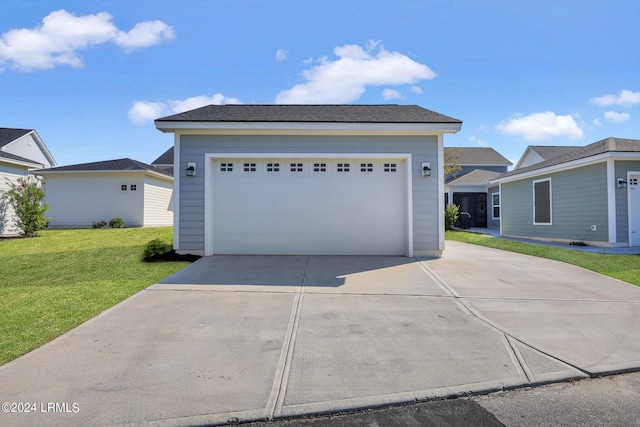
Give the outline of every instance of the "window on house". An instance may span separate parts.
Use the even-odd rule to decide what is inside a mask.
[[[290,166],[290,171],[293,172],[303,172],[303,164],[301,163],[291,163]]]
[[[255,172],[256,170],[256,163],[244,163],[243,171],[246,172]]]
[[[127,191],[127,186],[126,184],[122,184],[121,187],[121,191]]]
[[[220,171],[223,172],[232,172],[233,170],[233,163],[221,163],[220,166]]]
[[[130,186],[130,190],[132,191],[136,191],[137,189],[137,185],[135,184],[131,184]]]
[[[552,222],[552,216],[551,187],[551,179],[545,179],[547,180],[533,181],[533,194],[534,216],[534,225],[550,225]]]
[[[495,219],[500,219],[500,193],[495,193],[493,194],[492,195],[492,219],[497,220]]]
[[[326,163],[314,163],[313,170],[315,172],[326,172]]]
[[[360,166],[360,172],[373,172],[373,164],[371,163],[361,163]]]
[[[337,163],[336,168],[337,172],[349,172],[350,170],[350,164],[348,163]]]
[[[395,163],[384,163],[384,169],[383,167],[384,172],[396,172],[397,170],[397,164]]]
[[[267,172],[279,172],[280,168],[280,164],[278,163],[267,163]]]

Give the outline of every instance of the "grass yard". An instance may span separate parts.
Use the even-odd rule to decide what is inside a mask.
[[[448,240],[470,243],[530,255],[561,261],[588,269],[602,274],[640,286],[640,255],[618,255],[591,253],[561,248],[495,238],[491,236],[476,233],[460,231],[447,231],[445,237]]]
[[[9,239],[0,241],[0,365],[5,363],[46,343],[139,291],[186,266],[189,262],[142,262],[143,252],[147,242],[156,238],[171,243],[173,230],[169,227],[157,228],[90,229],[74,230],[46,230],[41,232],[41,237],[26,239]]]

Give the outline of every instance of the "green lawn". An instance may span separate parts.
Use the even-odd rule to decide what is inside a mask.
[[[144,247],[149,240],[159,238],[171,243],[173,229],[169,227],[157,228],[92,229],[74,230],[46,230],[41,232],[41,237],[26,239],[9,239],[0,241],[0,365],[38,347],[141,290],[186,266],[188,262],[162,262],[146,263],[142,261]]]
[[[451,240],[469,243],[526,254],[561,261],[578,266],[612,277],[640,286],[640,255],[618,255],[591,253],[561,248],[495,238],[491,236],[475,233],[460,231],[447,231],[445,236],[446,240]]]

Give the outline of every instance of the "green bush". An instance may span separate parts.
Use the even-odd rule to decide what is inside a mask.
[[[7,177],[7,182],[9,189],[6,194],[9,203],[14,207],[16,225],[21,229],[21,234],[25,237],[36,237],[39,230],[46,228],[48,220],[45,214],[49,207],[44,201],[45,195],[41,181],[31,177],[19,177],[16,182],[10,181]]]
[[[97,229],[106,227],[107,223],[106,221],[102,220],[100,221],[96,221],[92,222],[92,228]]]
[[[164,241],[158,238],[150,241],[147,244],[144,253],[144,258],[150,258],[157,255],[161,255],[168,252],[172,250],[172,246]]]
[[[124,220],[120,217],[113,217],[109,222],[109,227],[114,228],[123,228],[125,223],[124,224]]]
[[[453,230],[455,222],[456,222],[459,216],[459,206],[454,204],[448,204],[445,208],[445,230]]]

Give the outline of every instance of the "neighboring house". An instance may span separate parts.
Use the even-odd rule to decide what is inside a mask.
[[[155,160],[151,164],[151,165],[163,170],[167,171],[173,177],[174,159],[174,149],[175,148],[171,147]]]
[[[543,161],[551,159],[558,156],[566,154],[581,147],[579,146],[528,146],[513,170],[524,168]]]
[[[31,170],[51,167],[57,165],[55,160],[35,130],[28,129],[0,128],[0,236],[11,236],[20,234],[20,230],[16,225],[14,219],[15,212],[4,195],[9,187],[9,181],[15,183],[18,178],[27,176]]]
[[[444,134],[460,131],[462,121],[413,105],[210,105],[201,108],[156,120],[156,127],[161,131],[174,133],[175,180],[174,207],[174,247],[180,253],[192,253],[204,255],[226,254],[439,255],[444,248],[443,143]]]
[[[165,171],[135,160],[126,158],[122,159],[72,165],[39,170],[31,172],[45,177],[45,190],[46,202],[50,207],[47,213],[50,228],[80,228],[91,227],[93,222],[108,221],[114,217],[121,217],[127,227],[168,226],[173,225],[173,214],[171,210],[171,203],[173,184],[173,178]]]
[[[568,242],[582,242],[593,246],[612,247],[640,246],[640,146],[640,140],[609,138],[578,148],[550,159],[503,174],[491,182],[500,186],[501,208],[501,234],[505,236],[522,237],[547,241]]]
[[[450,202],[459,206],[461,212],[465,212],[471,214],[470,227],[478,227],[499,228],[500,220],[499,190],[497,185],[491,185],[489,182],[503,173],[507,172],[512,163],[492,148],[486,147],[446,147],[445,152],[445,158],[449,160],[450,165],[456,164],[460,169],[457,173],[448,175],[445,182],[445,204]]]

